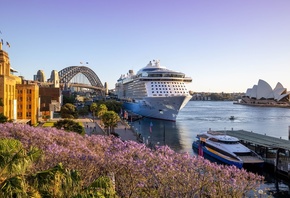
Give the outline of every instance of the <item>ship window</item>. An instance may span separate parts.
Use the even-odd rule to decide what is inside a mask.
[[[153,84],[153,82],[150,83]]]
[[[157,92],[158,94],[158,91]]]
[[[151,92],[154,93],[154,91]]]
[[[155,94],[153,94],[153,96],[158,96]]]
[[[159,92],[162,93],[162,91]]]
[[[157,85],[154,86],[157,87]]]
[[[151,87],[154,87],[154,85],[151,85]]]

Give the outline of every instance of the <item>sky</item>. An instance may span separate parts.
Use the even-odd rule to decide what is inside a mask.
[[[170,69],[182,72],[193,79],[188,89],[195,92],[245,92],[249,88],[258,83],[259,79],[265,80],[273,89],[279,81],[286,88],[290,89],[290,0],[113,0],[1,0],[0,9],[0,36],[4,43],[9,42],[10,46],[4,45],[2,49],[8,52],[12,69],[18,70],[17,74],[31,81],[38,70],[43,70],[48,79],[53,69],[59,71],[70,66],[87,66],[95,72],[103,84],[107,82],[109,89],[113,89],[118,78],[132,69],[136,72],[154,59],[160,60],[160,64]]]

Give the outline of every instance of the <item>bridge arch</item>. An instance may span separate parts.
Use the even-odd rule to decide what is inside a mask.
[[[104,89],[104,85],[103,85],[98,77],[95,73],[94,71],[87,67],[83,66],[70,66],[65,68],[60,71],[59,72],[60,83],[67,84],[68,84],[73,77],[80,73],[84,75],[89,81],[92,86],[98,87],[102,89]]]

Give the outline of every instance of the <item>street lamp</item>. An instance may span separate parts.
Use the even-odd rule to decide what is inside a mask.
[[[162,120],[163,128],[163,137],[164,139],[163,138],[164,145],[165,147],[165,127],[164,120]],[[159,110],[159,113],[162,114],[164,113],[163,110]]]
[[[165,153],[165,127],[164,120],[162,120],[163,126],[163,135],[164,149],[164,155]],[[159,113],[162,114],[164,113],[163,110],[159,110]]]

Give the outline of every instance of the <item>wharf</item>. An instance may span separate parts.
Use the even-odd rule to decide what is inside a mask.
[[[279,173],[286,176],[290,179],[290,141],[288,140],[273,137],[252,132],[241,130],[227,130],[222,132],[226,133],[226,134],[237,138],[245,145],[260,155],[264,160],[266,164],[274,168],[274,172]]]

